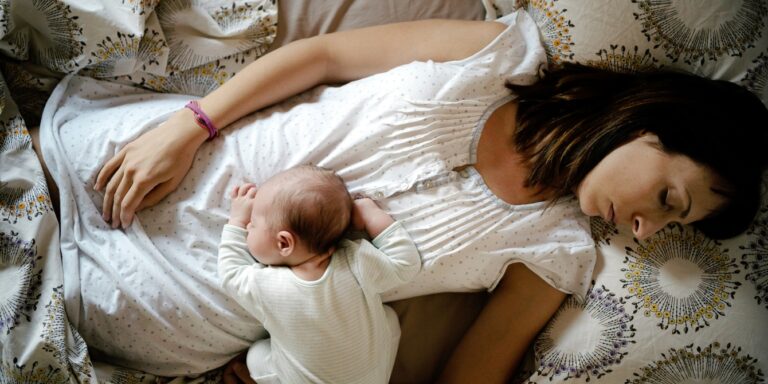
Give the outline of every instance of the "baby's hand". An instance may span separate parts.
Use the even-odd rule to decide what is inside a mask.
[[[256,184],[248,183],[243,185],[237,186],[233,189],[230,196],[232,200],[230,212],[230,216],[228,224],[237,226],[244,229],[250,221],[250,218],[254,199],[257,193],[257,189]]]
[[[376,237],[394,222],[394,219],[377,205],[374,201],[368,198],[354,200],[354,206],[352,224],[353,228],[357,230],[364,229],[372,239]]]

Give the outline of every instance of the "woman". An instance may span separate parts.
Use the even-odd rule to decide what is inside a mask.
[[[64,284],[72,321],[92,348],[112,354],[110,362],[136,367],[141,352],[156,357],[150,369],[161,374],[194,372],[184,361],[210,359],[204,352],[218,347],[195,334],[209,332],[233,354],[261,335],[246,332],[249,320],[242,310],[217,295],[218,286],[203,273],[216,252],[210,252],[207,226],[217,222],[222,201],[196,197],[238,176],[256,179],[298,162],[314,162],[337,170],[352,190],[373,196],[411,231],[424,259],[424,269],[414,284],[392,291],[384,298],[391,300],[442,291],[492,291],[491,298],[452,354],[440,377],[443,382],[505,382],[531,341],[569,293],[581,294],[587,290],[595,255],[585,214],[632,227],[637,238],[646,238],[670,222],[701,223],[710,234],[724,228],[726,235],[743,230],[753,216],[759,195],[760,173],[766,162],[755,150],[766,144],[766,130],[746,123],[766,120],[766,109],[755,97],[735,86],[681,75],[625,76],[577,68],[550,75],[533,87],[509,85],[520,98],[511,97],[504,83],[531,84],[545,60],[534,22],[523,12],[504,18],[506,23],[423,20],[331,34],[292,43],[259,59],[198,103],[203,114],[221,129],[250,124],[260,126],[231,132],[203,147],[210,134],[197,125],[193,110],[179,107],[179,97],[148,112],[159,115],[172,104],[178,110],[159,127],[142,133],[128,126],[94,134],[83,144],[76,142],[78,116],[94,108],[112,121],[133,116],[99,104],[102,90],[86,80],[73,79],[55,92],[51,125],[60,127],[57,133],[43,126],[43,149],[57,183],[67,183],[65,195],[72,195],[67,214],[62,200],[62,248],[76,250],[63,259],[78,262],[79,280]],[[244,116],[320,84],[352,82],[342,87],[321,89],[277,107],[240,120]],[[163,326],[173,334],[149,346],[135,347],[130,337],[162,334]],[[95,231],[105,226],[90,219],[97,205],[112,228],[123,227],[127,231]],[[72,153],[91,159],[91,150],[96,159],[111,158],[102,166],[73,160]],[[165,255],[173,248],[189,247],[189,260]],[[220,154],[228,149],[249,157],[238,162]],[[126,95],[116,102],[141,103],[143,95]],[[187,231],[196,235],[188,244],[173,243]],[[121,251],[119,256],[100,256],[108,245]],[[168,216],[167,225],[181,225],[168,231],[161,223]],[[187,213],[188,227],[176,214]],[[189,337],[186,345],[173,340],[178,337]],[[104,192],[103,198],[83,186]],[[154,285],[159,279],[169,279],[171,283]],[[139,210],[141,225],[133,223]],[[148,275],[151,281],[133,279]]]

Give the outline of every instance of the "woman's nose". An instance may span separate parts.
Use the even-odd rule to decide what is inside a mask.
[[[640,215],[636,215],[633,219],[632,227],[634,236],[639,240],[644,240],[657,232],[667,225],[667,223],[660,220],[654,220]]]

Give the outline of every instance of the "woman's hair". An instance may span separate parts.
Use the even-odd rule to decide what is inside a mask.
[[[269,221],[272,228],[287,228],[297,236],[311,253],[324,253],[337,243],[349,225],[351,218],[353,202],[343,181],[337,174],[330,170],[316,166],[306,165],[301,165],[292,168],[280,174],[281,190],[275,195],[273,203],[274,209]]]
[[[558,199],[572,193],[589,172],[610,152],[646,132],[657,135],[666,153],[684,155],[713,171],[720,182],[715,191],[727,197],[725,205],[694,225],[710,237],[725,238],[741,233],[749,226],[759,208],[761,181],[768,157],[764,152],[768,146],[768,111],[756,95],[731,82],[707,79],[686,73],[667,71],[621,73],[569,63],[546,75],[542,80],[530,86],[506,85],[519,96],[514,142],[516,149],[527,159],[531,172],[526,182],[527,186],[553,189]]]

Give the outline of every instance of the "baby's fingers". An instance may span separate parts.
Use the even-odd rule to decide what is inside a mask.
[[[238,197],[236,196],[244,197],[250,194],[251,191],[255,191],[257,189],[256,188],[255,184],[251,183],[248,183],[235,187],[235,190],[233,192],[233,196],[231,197]]]

